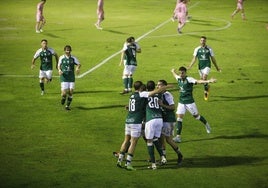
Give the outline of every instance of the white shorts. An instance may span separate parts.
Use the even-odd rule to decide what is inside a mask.
[[[163,122],[162,133],[164,136],[172,136],[173,132],[176,122]]]
[[[50,80],[52,77],[52,70],[48,70],[46,71],[40,70],[39,73],[39,78],[46,78]]]
[[[75,83],[73,82],[61,82],[61,88],[62,92],[64,90],[71,89],[69,90],[74,90],[75,86]]]
[[[125,65],[124,68],[123,75],[132,75],[135,71],[137,66],[131,65]]]
[[[176,114],[183,114],[183,116],[186,112],[187,109],[193,116],[198,114],[198,110],[196,104],[194,103],[188,104],[184,104],[178,103],[178,105],[177,109]]]
[[[129,136],[137,138],[141,136],[141,134],[142,124],[125,124],[125,135],[131,135]]]
[[[161,118],[156,118],[158,119],[153,119],[147,122],[146,121],[145,128],[145,135],[146,139],[152,139],[156,137],[156,138],[160,138],[163,125],[163,119]]]
[[[209,75],[211,68],[207,67],[206,67],[203,69],[199,70],[199,74],[201,78],[204,74]]]

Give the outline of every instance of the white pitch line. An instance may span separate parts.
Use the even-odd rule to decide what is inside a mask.
[[[191,32],[185,32],[181,34],[175,34],[165,35],[151,36],[146,38],[160,38],[175,37],[180,37],[184,35],[191,35],[196,34],[202,32],[202,29],[201,31]],[[207,32],[212,31],[217,31],[224,30],[230,27],[231,26],[231,22],[227,20],[215,18],[210,18],[210,19],[224,22],[225,23],[227,24],[222,27],[212,29]]]
[[[111,55],[102,61],[92,68],[87,71],[83,73],[78,76],[77,77],[77,78],[81,78],[85,76],[95,70],[100,67],[106,63],[111,59],[121,53],[121,50]],[[149,31],[143,35],[137,38],[136,41],[139,41],[147,36],[153,32],[164,26],[166,24],[170,22],[171,21],[170,17],[169,19],[160,24],[153,29]],[[0,77],[37,77],[39,76],[27,75],[0,75]],[[197,2],[188,8],[190,9],[198,5],[199,3],[199,1]]]
[[[113,54],[112,55],[105,59],[95,66],[82,74],[81,74],[76,78],[81,78],[85,76],[95,70],[100,67],[106,63],[111,59],[121,53],[121,50]],[[153,32],[157,30],[166,24],[171,21],[170,17],[169,19],[160,24],[153,29],[149,31],[143,35],[137,38],[136,40],[137,42],[144,38]],[[198,5],[199,3],[199,1],[197,2],[190,7],[188,8],[190,9]]]
[[[107,58],[105,59],[95,66],[82,74],[81,74],[76,78],[81,78],[93,71],[100,67],[106,63],[111,59],[121,53],[121,50],[113,54]],[[151,33],[160,28],[164,25],[170,21],[170,19],[167,20],[156,27],[148,32],[141,36],[136,39],[137,43],[139,41]]]

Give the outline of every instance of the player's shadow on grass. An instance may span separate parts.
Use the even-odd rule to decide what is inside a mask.
[[[122,105],[118,104],[119,105],[108,105],[104,106],[90,107],[86,107],[80,106],[76,107],[77,109],[84,110],[95,110],[104,109],[119,108],[124,108],[125,106],[126,105]]]
[[[109,90],[111,91],[107,90],[101,91],[95,91],[91,90],[89,91],[75,91],[75,94],[80,94],[93,93],[112,93],[116,91]]]
[[[157,170],[173,169],[184,168],[217,168],[233,166],[240,165],[247,165],[254,164],[261,161],[265,160],[265,158],[261,157],[241,156],[203,156],[205,157],[200,157],[184,158],[182,163],[179,167],[177,164],[177,159],[169,159],[167,164],[166,165],[158,166]],[[147,170],[149,165],[149,163],[144,165],[136,165],[137,170]]]
[[[43,33],[43,35],[48,36],[54,38],[62,38],[59,36],[55,35],[51,33]]]
[[[225,101],[232,101],[247,100],[255,99],[264,98],[268,98],[268,95],[260,95],[256,96],[213,96],[211,100],[210,101],[210,102]],[[215,98],[220,98],[218,99],[213,99]]]
[[[114,30],[109,29],[105,29],[102,31],[104,31],[116,34],[121,34],[119,35],[123,34],[126,34],[131,35],[128,33],[126,33]]]
[[[186,158],[184,159],[182,164],[179,168],[214,168],[224,167],[240,165],[245,165],[254,164],[257,162],[262,161],[266,158],[259,157],[243,156],[206,156],[202,157],[198,157]],[[166,166],[162,166],[163,169],[168,168],[178,168],[176,163],[176,159],[172,159],[174,160],[169,160],[167,165]]]
[[[223,135],[210,138],[199,139],[189,140],[183,140],[183,142],[181,144],[189,142],[194,142],[199,141],[197,142],[208,140],[225,139],[249,139],[253,138],[251,139],[262,138],[268,138],[268,135],[260,133],[251,133],[253,134],[241,135]]]

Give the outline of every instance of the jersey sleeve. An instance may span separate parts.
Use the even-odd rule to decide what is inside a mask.
[[[198,49],[201,47],[198,47],[194,49],[193,56],[196,57],[197,55]]]
[[[77,65],[81,64],[80,63],[78,59],[74,56],[71,57],[74,59],[74,63]]]
[[[196,84],[197,80],[192,77],[188,77],[185,79],[187,79],[189,83],[191,83]]]
[[[50,48],[47,49],[54,55],[55,53],[54,49]]]
[[[214,55],[214,52],[211,47],[207,46],[210,52],[210,54],[213,58]]]
[[[177,75],[176,74],[175,78],[178,82],[178,79],[181,79],[181,77]]]
[[[38,49],[34,55],[34,59],[37,59],[40,55],[41,50],[42,51],[41,47],[40,49]]]
[[[123,45],[123,47],[121,51],[124,52],[126,49],[127,51],[127,43],[126,41]]]
[[[136,49],[141,49],[140,45],[136,42],[134,44],[136,45]]]
[[[143,92],[139,92],[140,97],[144,98],[148,98],[149,96],[149,92],[147,91],[141,91]]]
[[[60,66],[62,62],[62,60],[64,57],[64,55],[61,55],[59,58],[58,62],[58,66]]]
[[[172,94],[168,92],[165,92],[164,94],[165,100],[169,103],[167,104],[171,105],[175,104],[174,101]]]

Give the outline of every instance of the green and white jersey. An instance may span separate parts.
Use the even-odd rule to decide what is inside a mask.
[[[137,66],[136,54],[137,46],[134,44],[129,44],[125,46],[123,50],[125,51],[125,55],[124,57],[125,61],[125,65],[132,65]]]
[[[53,68],[52,62],[53,56],[55,53],[55,51],[51,48],[43,49],[41,48],[37,50],[34,56],[34,59],[36,59],[40,57],[41,64],[40,65],[40,70],[45,71],[50,70],[54,69]]]
[[[153,119],[162,118],[162,110],[158,102],[159,99],[162,99],[162,94],[156,94],[152,96],[149,96],[149,92],[145,91],[144,91],[140,93],[141,98],[142,97],[147,98],[146,113],[146,122],[147,122]]]
[[[185,104],[189,104],[194,103],[193,92],[193,85],[196,84],[197,80],[191,77],[187,77],[183,80],[181,77],[177,76],[176,77],[177,82],[178,80],[178,85],[180,89],[180,92],[179,103]]]
[[[198,67],[199,70],[203,69],[207,67],[211,68],[211,62],[210,57],[215,55],[214,54],[213,50],[208,46],[206,46],[204,47],[200,46],[196,48],[195,49],[193,55],[193,56],[197,57],[199,62]]]
[[[75,65],[79,65],[80,64],[77,58],[73,56],[68,57],[65,55],[61,55],[59,59],[58,66],[60,66],[60,70],[64,73],[61,75],[60,76],[60,81],[63,82],[75,82]]]
[[[147,98],[140,97],[140,93],[139,92],[135,92],[133,93],[132,93],[129,99],[128,109],[128,113],[126,119],[126,124],[141,124],[144,119],[145,115],[146,99]]]
[[[162,107],[163,117],[163,122],[176,122],[176,116],[174,110],[167,109]],[[170,92],[166,91],[162,96],[163,96],[162,101],[163,99],[163,104],[168,105],[173,105],[175,104],[174,101],[172,94]]]

